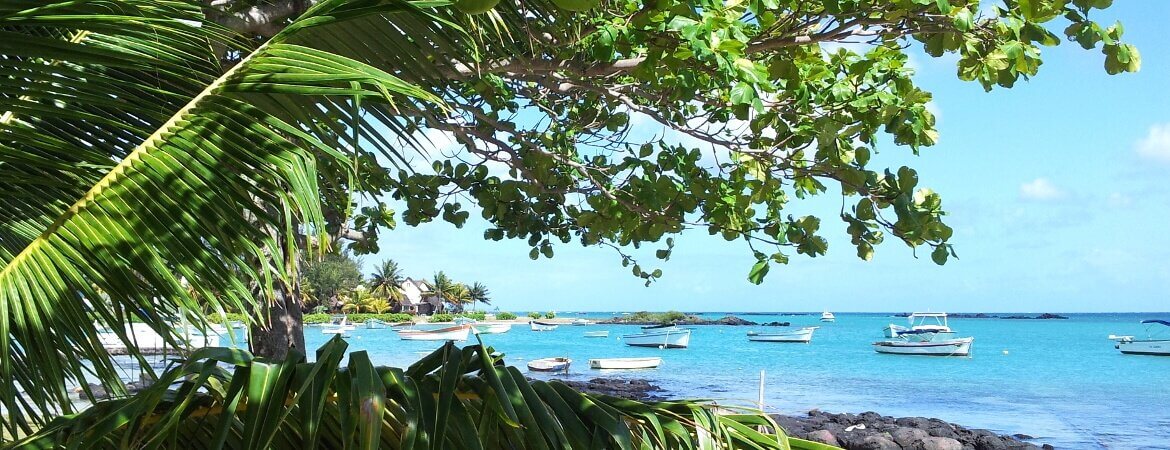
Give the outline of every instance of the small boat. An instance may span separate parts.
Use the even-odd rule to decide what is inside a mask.
[[[1170,356],[1170,337],[1160,338],[1159,333],[1150,331],[1155,327],[1164,331],[1161,326],[1170,327],[1170,321],[1153,319],[1148,320],[1144,320],[1140,323],[1146,325],[1147,339],[1135,339],[1134,336],[1118,336],[1110,335],[1108,339],[1116,341],[1115,347],[1123,354],[1138,355]]]
[[[608,330],[603,331],[590,331],[584,333],[584,337],[589,338],[606,338],[610,335]]]
[[[469,324],[473,324],[477,322],[476,320],[471,318],[467,317],[460,316],[455,318],[452,322],[457,325]]]
[[[321,333],[327,335],[339,335],[342,337],[350,337],[350,330],[343,328],[334,326],[322,327]]]
[[[387,323],[377,319],[369,319],[365,321],[365,327],[368,329],[383,329],[387,328]]]
[[[571,359],[564,357],[555,357],[553,358],[544,358],[531,361],[527,364],[529,369],[535,371],[543,371],[547,372],[562,371],[567,372],[572,361]]]
[[[824,311],[821,316],[820,321],[823,322],[835,322],[835,318],[834,314],[828,311]]]
[[[622,336],[622,339],[626,345],[642,347],[669,348],[687,348],[689,344],[689,340],[691,336],[692,330],[676,328],[666,328],[658,330],[649,330],[642,333]]]
[[[477,334],[501,334],[510,331],[512,324],[508,323],[498,323],[496,324],[477,324],[472,326],[472,331]]]
[[[658,367],[661,363],[662,359],[658,357],[653,357],[649,358],[617,358],[589,359],[589,366],[594,369],[645,369]]]
[[[886,338],[902,338],[909,341],[926,342],[953,339],[954,333],[947,323],[947,313],[915,312],[907,317],[910,326],[906,327],[893,324],[889,324],[883,331]]]
[[[789,330],[774,332],[758,332],[752,331],[747,333],[748,341],[767,342],[788,342],[807,343],[811,341],[815,330],[820,327],[805,327]]]
[[[351,331],[356,329],[356,325],[348,322],[348,316],[335,316],[331,322],[331,323],[324,325],[324,327],[331,327],[336,328],[343,329],[347,331]]]
[[[649,325],[640,327],[641,329],[646,330],[662,329],[671,328],[678,328],[677,324],[671,323],[664,323],[666,324]]]
[[[570,322],[571,325],[576,326],[581,326],[592,325],[596,323],[594,322],[583,318],[579,318]]]
[[[530,329],[533,331],[552,331],[557,329],[558,325],[559,324],[541,322],[537,321],[530,321]]]
[[[471,329],[471,325],[459,325],[455,326],[431,330],[396,330],[401,340],[449,341],[462,341],[466,340]]]
[[[874,350],[879,353],[910,355],[941,356],[968,356],[974,339],[973,337],[938,340],[924,342],[920,341],[892,340],[875,342],[873,346]]]

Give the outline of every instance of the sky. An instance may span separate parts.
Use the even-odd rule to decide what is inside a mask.
[[[1126,41],[1137,46],[1143,58],[1139,74],[1106,75],[1100,50],[1086,51],[1071,42],[1043,49],[1044,66],[1033,80],[987,93],[977,84],[956,79],[954,57],[932,58],[917,52],[910,54],[918,86],[933,93],[941,142],[915,157],[908,148],[882,144],[869,167],[910,165],[919,171],[920,185],[941,192],[959,259],[939,267],[929,259],[929,249],[915,251],[891,238],[878,248],[872,262],[859,260],[839,219],[840,197],[835,195],[789,204],[791,214],[820,214],[830,246],[827,256],[811,258],[795,254],[787,266],[774,266],[761,286],[746,281],[754,259],[742,241],[727,242],[700,229],[680,235],[670,261],[662,262],[643,252],[644,266],[662,268],[664,277],[647,288],[623,266],[614,249],[558,244],[554,259],[529,260],[525,241],[485,241],[481,235],[488,225],[475,214],[462,229],[440,222],[382,232],[380,253],[363,257],[367,273],[383,258],[398,260],[408,276],[428,278],[441,269],[459,282],[484,282],[491,291],[492,307],[505,311],[808,311],[1089,312],[1170,311],[1170,232],[1170,130],[1170,46],[1163,27],[1170,19],[1170,2],[1153,2],[1120,2],[1094,19],[1104,24],[1123,21]]]

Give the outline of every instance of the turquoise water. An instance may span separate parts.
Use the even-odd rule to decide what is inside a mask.
[[[637,326],[562,326],[553,332],[532,332],[525,326],[515,326],[508,334],[482,335],[485,343],[506,354],[506,362],[523,368],[529,359],[566,355],[575,361],[569,378],[616,377],[646,378],[666,389],[671,397],[709,398],[741,404],[755,404],[761,370],[765,370],[765,404],[768,411],[796,414],[815,408],[833,412],[876,411],[885,415],[935,417],[971,427],[992,429],[1002,433],[1026,433],[1059,448],[1170,448],[1170,357],[1122,356],[1105,337],[1111,334],[1145,336],[1141,318],[1170,318],[1170,314],[1073,314],[1066,320],[951,319],[950,325],[961,336],[975,336],[971,358],[920,357],[877,354],[869,345],[882,337],[882,328],[889,323],[905,324],[905,319],[883,314],[837,314],[837,323],[821,324],[817,315],[739,315],[754,322],[787,321],[795,325],[820,325],[811,344],[750,343],[744,335],[754,327],[696,326],[688,349],[662,350],[624,346],[616,336],[637,331]],[[368,350],[376,364],[404,367],[442,344],[437,342],[401,341],[392,330],[357,329],[348,340],[352,350]],[[659,369],[635,371],[600,371],[588,369],[587,358],[661,356],[664,362]],[[312,327],[306,329],[307,345],[313,350],[328,338]],[[609,339],[581,337],[584,331],[611,330]],[[602,319],[610,314],[561,315]],[[721,318],[721,314],[703,314],[707,318]]]

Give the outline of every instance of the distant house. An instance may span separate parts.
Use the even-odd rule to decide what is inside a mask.
[[[395,308],[395,312],[399,312],[412,314],[429,315],[443,312],[443,303],[438,297],[434,295],[430,286],[423,280],[414,280],[408,277],[401,285],[403,296],[402,300],[399,305]]]

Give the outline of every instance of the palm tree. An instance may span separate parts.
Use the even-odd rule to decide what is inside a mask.
[[[402,300],[402,294],[401,285],[404,281],[405,277],[397,262],[393,260],[387,259],[380,264],[370,276],[368,282],[372,293],[388,300],[391,300],[397,303]]]
[[[489,289],[485,285],[479,282],[474,282],[472,286],[469,289],[468,295],[472,302],[474,311],[475,307],[475,303],[480,302],[485,303],[486,306],[491,304]]]
[[[439,299],[441,304],[451,303],[458,293],[458,283],[455,282],[442,271],[438,271],[434,276],[431,285],[433,295]],[[434,311],[437,313],[442,311]]]

